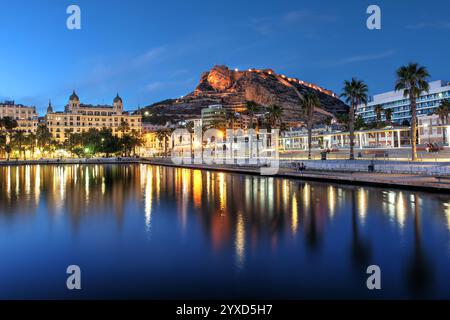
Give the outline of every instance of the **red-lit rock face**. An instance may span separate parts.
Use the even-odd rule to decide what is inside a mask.
[[[211,87],[217,91],[221,91],[229,89],[232,85],[233,81],[231,72],[227,67],[223,66],[216,66],[212,68],[207,77],[207,80]]]
[[[283,119],[290,120],[301,120],[303,116],[299,104],[299,95],[305,92],[312,91],[317,94],[321,102],[322,109],[329,113],[336,115],[348,112],[348,107],[341,101],[335,97],[324,93],[294,79],[289,80],[287,76],[278,75],[271,69],[258,70],[254,69],[239,71],[231,70],[226,66],[214,66],[210,71],[203,73],[197,86],[193,92],[178,99],[168,100],[152,105],[152,112],[165,115],[170,119],[187,118],[194,118],[201,114],[201,109],[216,104],[220,104],[228,110],[245,110],[246,102],[252,101],[262,106],[268,106],[276,104],[283,108]]]

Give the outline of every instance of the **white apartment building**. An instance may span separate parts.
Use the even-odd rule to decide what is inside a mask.
[[[372,97],[367,105],[361,105],[357,106],[356,114],[362,117],[367,122],[371,122],[376,120],[375,106],[381,105],[384,110],[391,109],[392,111],[392,122],[399,124],[406,120],[410,123],[411,117],[410,106],[409,99],[404,97],[403,91],[391,91],[385,93],[379,94]],[[441,80],[429,82],[429,92],[424,92],[417,101],[417,115],[420,116],[433,114],[436,109],[444,99],[450,100],[450,83]],[[384,112],[382,114],[382,121],[386,120]]]

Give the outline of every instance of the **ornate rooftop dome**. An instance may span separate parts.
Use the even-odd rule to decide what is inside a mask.
[[[51,104],[51,100],[49,100],[48,108],[47,109],[47,113],[53,113],[53,109]]]
[[[78,96],[75,92],[75,90],[73,90],[73,92],[69,99],[70,100],[72,100],[79,101],[79,97]]]
[[[118,93],[117,93],[116,97],[114,99],[114,103],[119,102],[123,103],[122,102],[122,100]]]

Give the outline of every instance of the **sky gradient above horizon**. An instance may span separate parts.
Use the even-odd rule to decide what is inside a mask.
[[[3,0],[0,11],[0,40],[3,45],[0,51],[0,100],[14,100],[18,103],[36,105],[40,114],[44,114],[50,98],[56,110],[62,110],[72,90],[76,89],[82,103],[111,104],[117,92],[122,96],[126,109],[135,109],[168,98],[175,98],[191,92],[197,84],[201,74],[216,64],[224,64],[232,68],[272,68],[277,72],[308,81],[340,93],[343,81],[354,76],[363,79],[369,85],[370,95],[393,89],[396,68],[413,60],[427,66],[433,80],[450,80],[449,44],[450,28],[450,5],[448,1],[431,0],[426,3],[405,0],[389,1],[277,1],[168,1],[155,3],[143,0],[76,0],[7,1]],[[382,12],[382,29],[371,31],[366,28],[366,9],[371,4],[380,5]],[[81,30],[67,30],[66,25],[66,7],[75,3],[81,7]]]

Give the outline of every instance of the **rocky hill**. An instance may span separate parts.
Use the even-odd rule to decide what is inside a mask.
[[[263,106],[275,104],[282,106],[284,110],[284,119],[295,121],[303,119],[298,104],[300,95],[307,91],[314,91],[319,97],[322,107],[316,110],[316,116],[330,116],[348,112],[348,107],[332,92],[315,85],[293,78],[277,74],[271,69],[258,70],[250,69],[245,71],[231,70],[225,66],[214,66],[211,70],[203,74],[198,85],[195,90],[182,98],[166,100],[141,109],[141,113],[146,111],[173,119],[191,118],[200,115],[201,109],[214,104],[222,104],[226,109],[237,111],[244,111],[246,102],[253,101]]]

